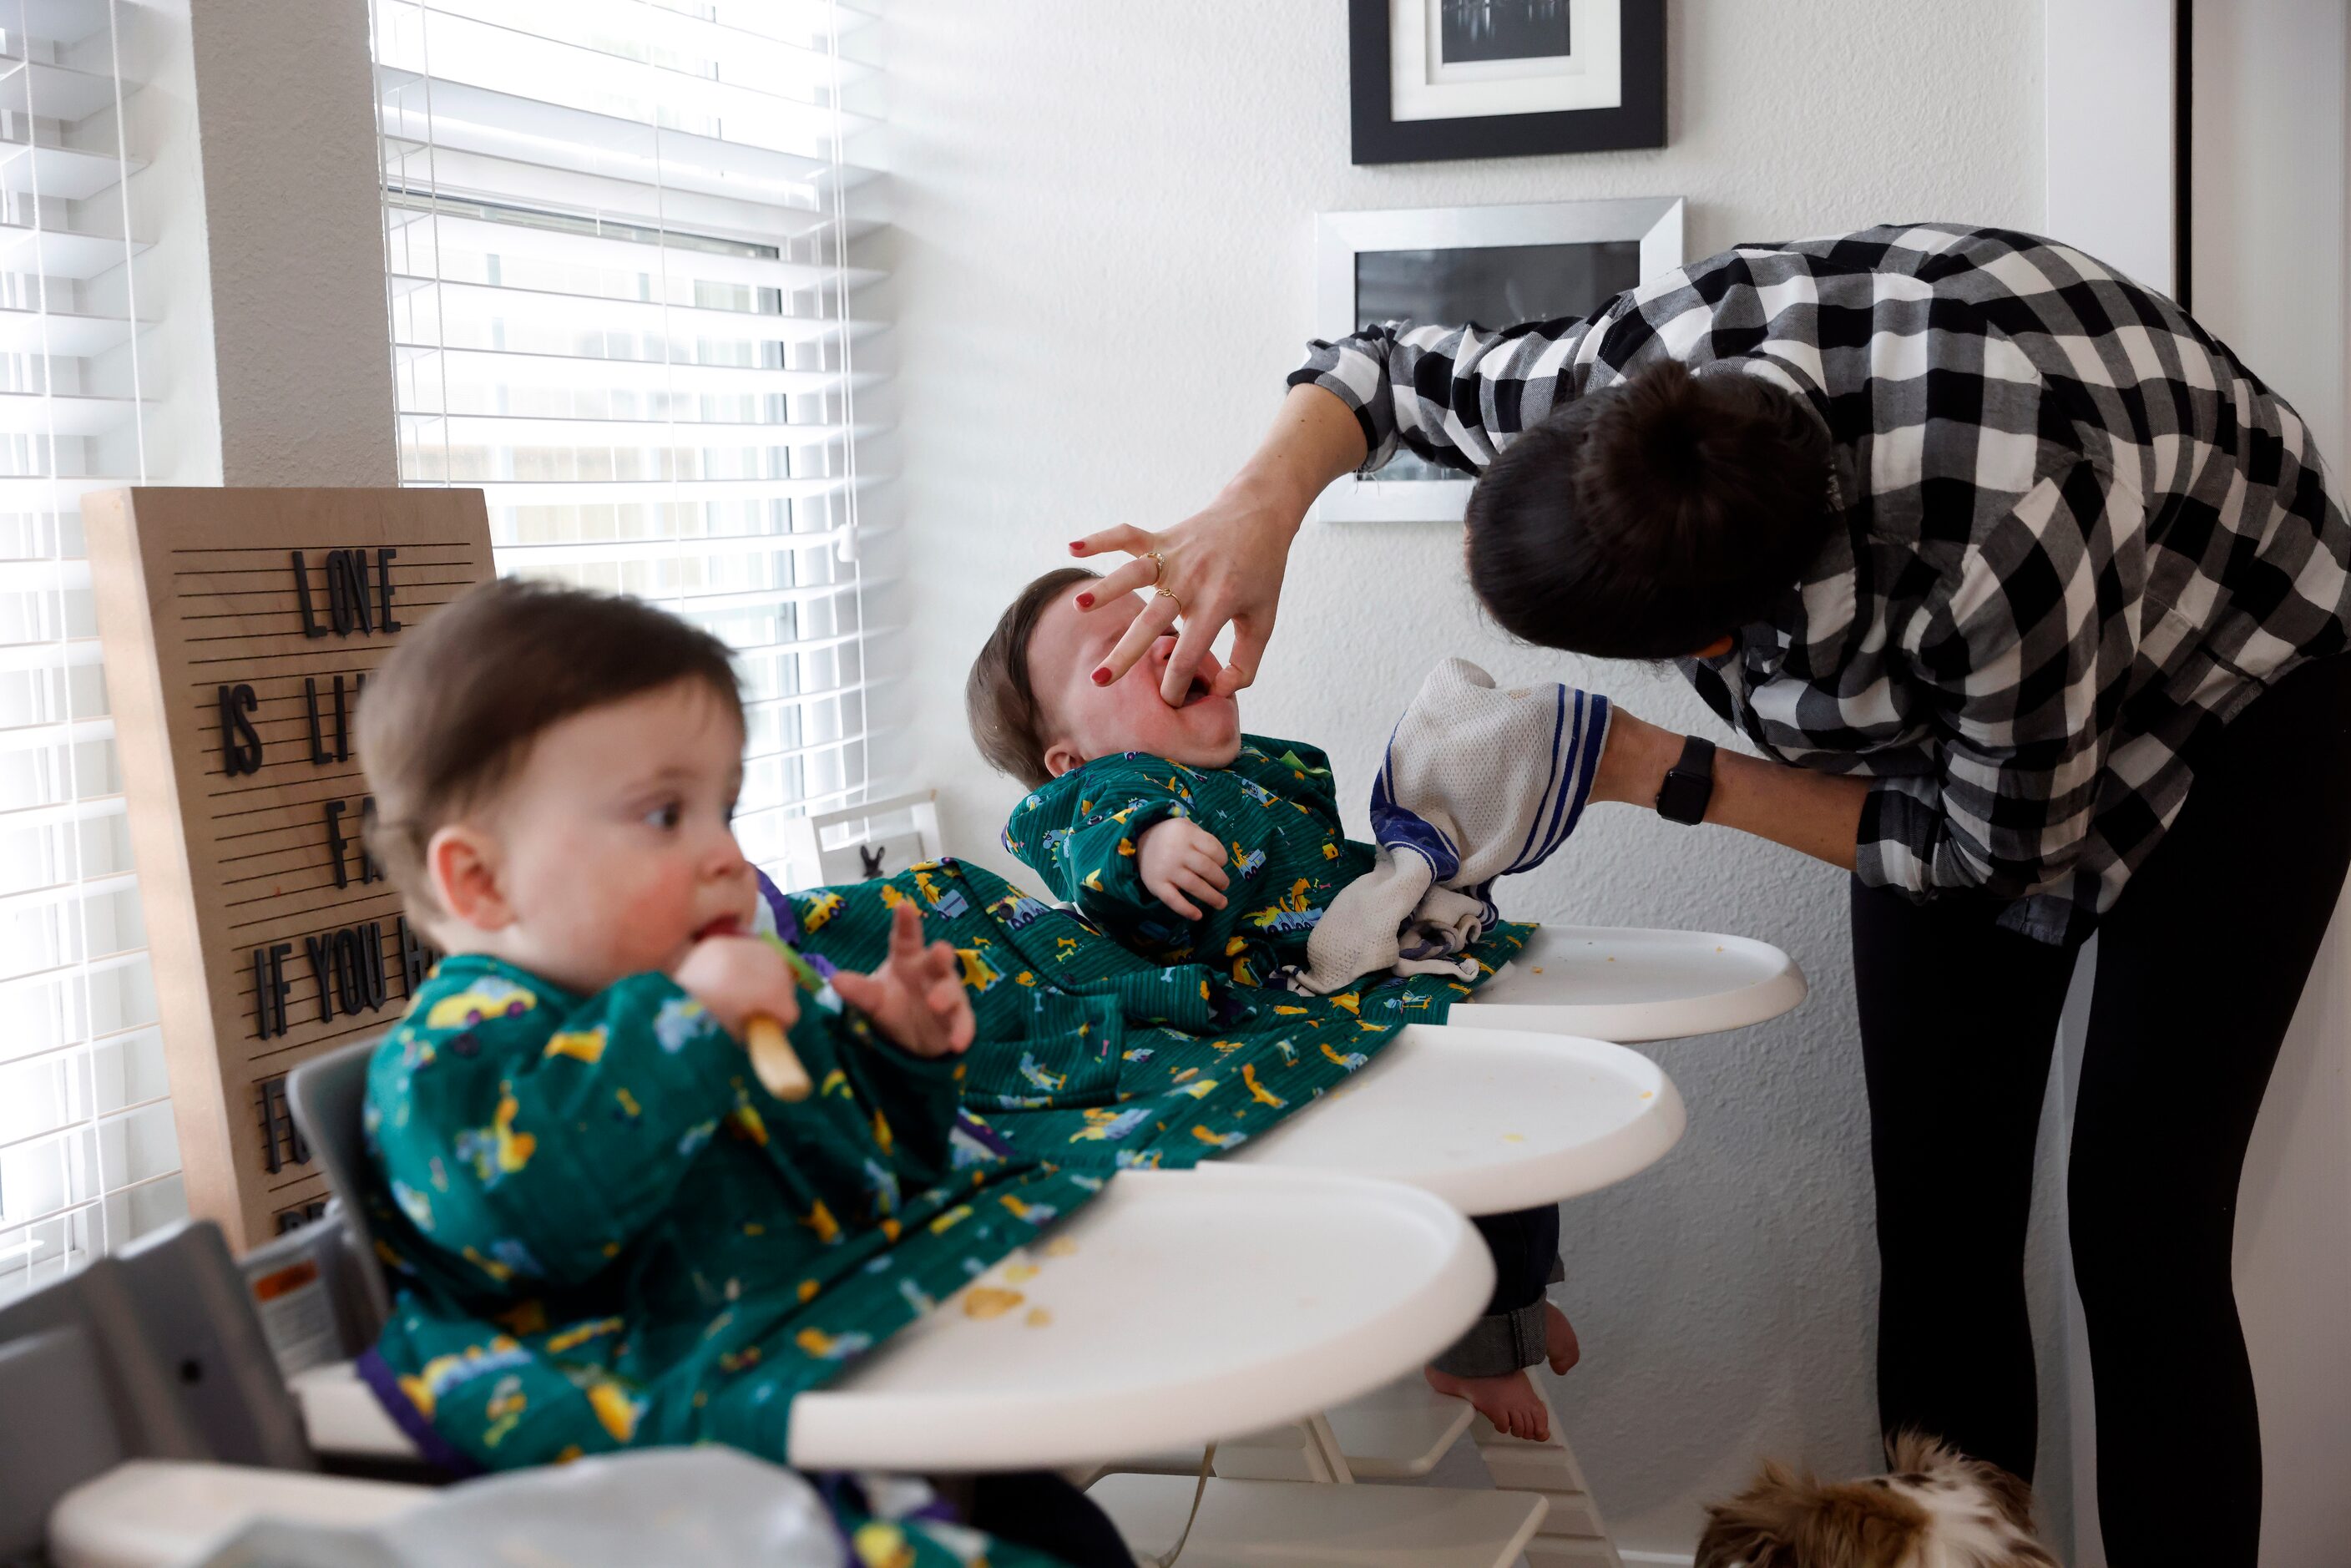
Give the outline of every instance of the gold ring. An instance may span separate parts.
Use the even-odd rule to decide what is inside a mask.
[[[1155,550],[1143,552],[1144,558],[1151,559],[1155,564],[1155,576],[1151,586],[1156,587],[1164,578],[1165,570],[1165,561],[1160,552]]]
[[[1186,613],[1184,603],[1178,596],[1165,588],[1161,588],[1156,591],[1155,598],[1175,601],[1179,617]]]

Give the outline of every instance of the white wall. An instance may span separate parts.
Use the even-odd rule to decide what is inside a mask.
[[[1947,218],[2037,227],[2042,217],[2042,9],[2036,0],[1891,7],[1867,0],[1682,0],[1669,10],[1670,147],[1657,152],[1355,170],[1348,162],[1345,8],[1338,0],[1139,5],[1061,0],[896,0],[888,12],[896,167],[895,300],[904,432],[899,537],[874,552],[906,570],[901,690],[915,720],[900,760],[911,780],[940,787],[949,843],[1009,873],[994,834],[1018,791],[976,762],[960,714],[961,675],[1002,604],[1073,537],[1115,520],[1165,527],[1205,501],[1260,434],[1311,319],[1311,220],[1317,210],[1671,193],[1691,199],[1691,253],[1892,219]],[[1617,924],[1713,925],[1780,943],[1814,978],[1813,998],[1792,1018],[1741,1034],[1655,1047],[1690,1103],[1690,1134],[1655,1171],[1567,1210],[1565,1304],[1583,1334],[1587,1362],[1555,1390],[1558,1409],[1624,1544],[1687,1552],[1701,1500],[1739,1486],[1763,1451],[1854,1474],[1874,1467],[1874,1293],[1864,1114],[1840,876],[1756,841],[1607,811],[1516,893],[1514,914]],[[1462,581],[1453,528],[1316,526],[1294,553],[1274,660],[1243,706],[1249,727],[1328,747],[1358,823],[1375,747],[1424,672],[1442,655],[1466,653],[1506,677],[1587,680],[1657,721],[1720,732],[1675,678],[1510,647],[1482,624]]]

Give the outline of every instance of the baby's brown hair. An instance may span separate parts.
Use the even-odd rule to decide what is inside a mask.
[[[1050,779],[1043,756],[1049,738],[1041,733],[1041,711],[1028,672],[1029,646],[1041,614],[1058,594],[1081,581],[1097,580],[1099,574],[1083,568],[1065,567],[1046,573],[1027,585],[1000,618],[968,674],[966,690],[967,717],[976,745],[990,766],[1034,789]]]
[[[435,911],[423,865],[424,848],[435,831],[488,800],[518,771],[538,736],[567,717],[687,680],[700,681],[742,722],[741,698],[727,647],[716,636],[641,600],[522,579],[505,579],[476,586],[438,611],[407,635],[368,680],[357,720],[360,757],[376,809],[366,831],[369,851],[415,910]]]

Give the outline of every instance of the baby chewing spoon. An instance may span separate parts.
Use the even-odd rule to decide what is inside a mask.
[[[813,1087],[811,1079],[788,1040],[782,1022],[771,1016],[757,1015],[746,1023],[746,1046],[756,1075],[772,1096],[786,1103],[796,1103],[808,1097]],[[812,993],[822,991],[826,981],[801,956],[778,937],[769,933],[766,937],[784,958],[799,984]]]

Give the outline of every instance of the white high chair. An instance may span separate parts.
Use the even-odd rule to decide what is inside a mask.
[[[1072,1463],[1146,1440],[1193,1445],[1259,1422],[1293,1420],[1432,1354],[1473,1320],[1491,1286],[1491,1265],[1457,1210],[1426,1194],[1391,1184],[1304,1172],[1131,1173],[1029,1255],[1008,1260],[893,1341],[834,1387],[803,1396],[794,1407],[792,1460],[804,1468],[977,1470]],[[347,1521],[383,1518],[430,1493],[427,1489],[183,1459],[116,1466],[69,1491],[49,1516],[48,1550],[61,1568],[162,1568],[260,1516]],[[1425,1493],[1382,1514],[1394,1530],[1437,1518],[1466,1567],[1502,1568],[1538,1526],[1546,1503],[1531,1496]],[[344,1456],[413,1452],[346,1368],[298,1376],[293,1385],[318,1448]],[[357,1419],[360,1441],[337,1441],[337,1422]],[[1214,1562],[1212,1523],[1191,1561]],[[1341,1551],[1318,1562],[1373,1564]]]
[[[1340,1104],[1283,1123],[1226,1162],[1352,1171],[1418,1185],[1474,1214],[1502,1212],[1583,1195],[1636,1173],[1668,1150],[1685,1127],[1685,1111],[1671,1082],[1655,1063],[1620,1046],[1545,1030],[1598,1020],[1642,1040],[1714,1031],[1767,1020],[1797,1006],[1806,989],[1793,961],[1764,944],[1691,933],[1546,928],[1469,1003],[1456,1004],[1446,1026],[1411,1026],[1332,1098]],[[1425,1476],[1467,1431],[1498,1487],[1541,1495],[1548,1508],[1524,1551],[1529,1568],[1621,1568],[1621,1561],[1554,1411],[1548,1441],[1535,1444],[1503,1435],[1460,1400],[1436,1394],[1416,1373],[1320,1416],[1219,1446],[1215,1474],[1258,1483],[1399,1479]],[[1166,1452],[1123,1463],[1091,1492],[1136,1541],[1152,1541],[1188,1494],[1196,1456]],[[1320,1526],[1323,1500],[1279,1490],[1250,1491],[1232,1513],[1248,1519],[1269,1555],[1218,1558],[1237,1564],[1282,1561],[1281,1550]]]
[[[1475,1319],[1491,1289],[1491,1262],[1452,1205],[1416,1188],[1332,1171],[1270,1166],[1124,1174],[1040,1249],[1000,1263],[975,1286],[1021,1294],[1012,1311],[977,1318],[949,1301],[831,1385],[795,1401],[789,1458],[801,1467],[958,1471],[1095,1465],[1111,1454],[1199,1444],[1266,1426],[1303,1420],[1427,1359]],[[1377,1503],[1378,1530],[1332,1532],[1325,1498],[1292,1521],[1317,1542],[1314,1560],[1338,1568],[1379,1568],[1400,1561],[1368,1542],[1430,1536],[1449,1540],[1464,1568],[1501,1568],[1515,1559],[1547,1511],[1545,1499],[1503,1491],[1456,1494],[1425,1489]],[[315,1446],[348,1458],[413,1459],[415,1449],[346,1362],[298,1375],[290,1383]],[[358,1191],[358,1115],[367,1048],[360,1045],[303,1065],[288,1082],[295,1112],[338,1192]],[[1184,1560],[1199,1564],[1253,1561],[1268,1499],[1250,1506],[1221,1479],[1208,1485]],[[1186,1512],[1198,1485],[1184,1481]],[[1527,1157],[1556,1157],[1546,1145]]]
[[[1054,1233],[1049,1245],[1003,1261],[976,1283],[1019,1296],[1004,1322],[963,1312],[952,1299],[831,1385],[794,1401],[789,1460],[802,1469],[1017,1469],[1088,1462],[1144,1445],[1194,1444],[1298,1416],[1361,1392],[1466,1327],[1490,1290],[1490,1263],[1453,1206],[1411,1186],[1322,1171],[1272,1168],[1192,1173],[1127,1172]],[[305,1063],[289,1077],[288,1100],[341,1205],[340,1224],[365,1254],[379,1321],[386,1302],[356,1197],[364,1177],[359,1110],[370,1044],[361,1042]],[[383,1458],[413,1457],[414,1448],[346,1362],[291,1378],[313,1445],[324,1451]],[[1137,1358],[1136,1340],[1167,1340]]]

